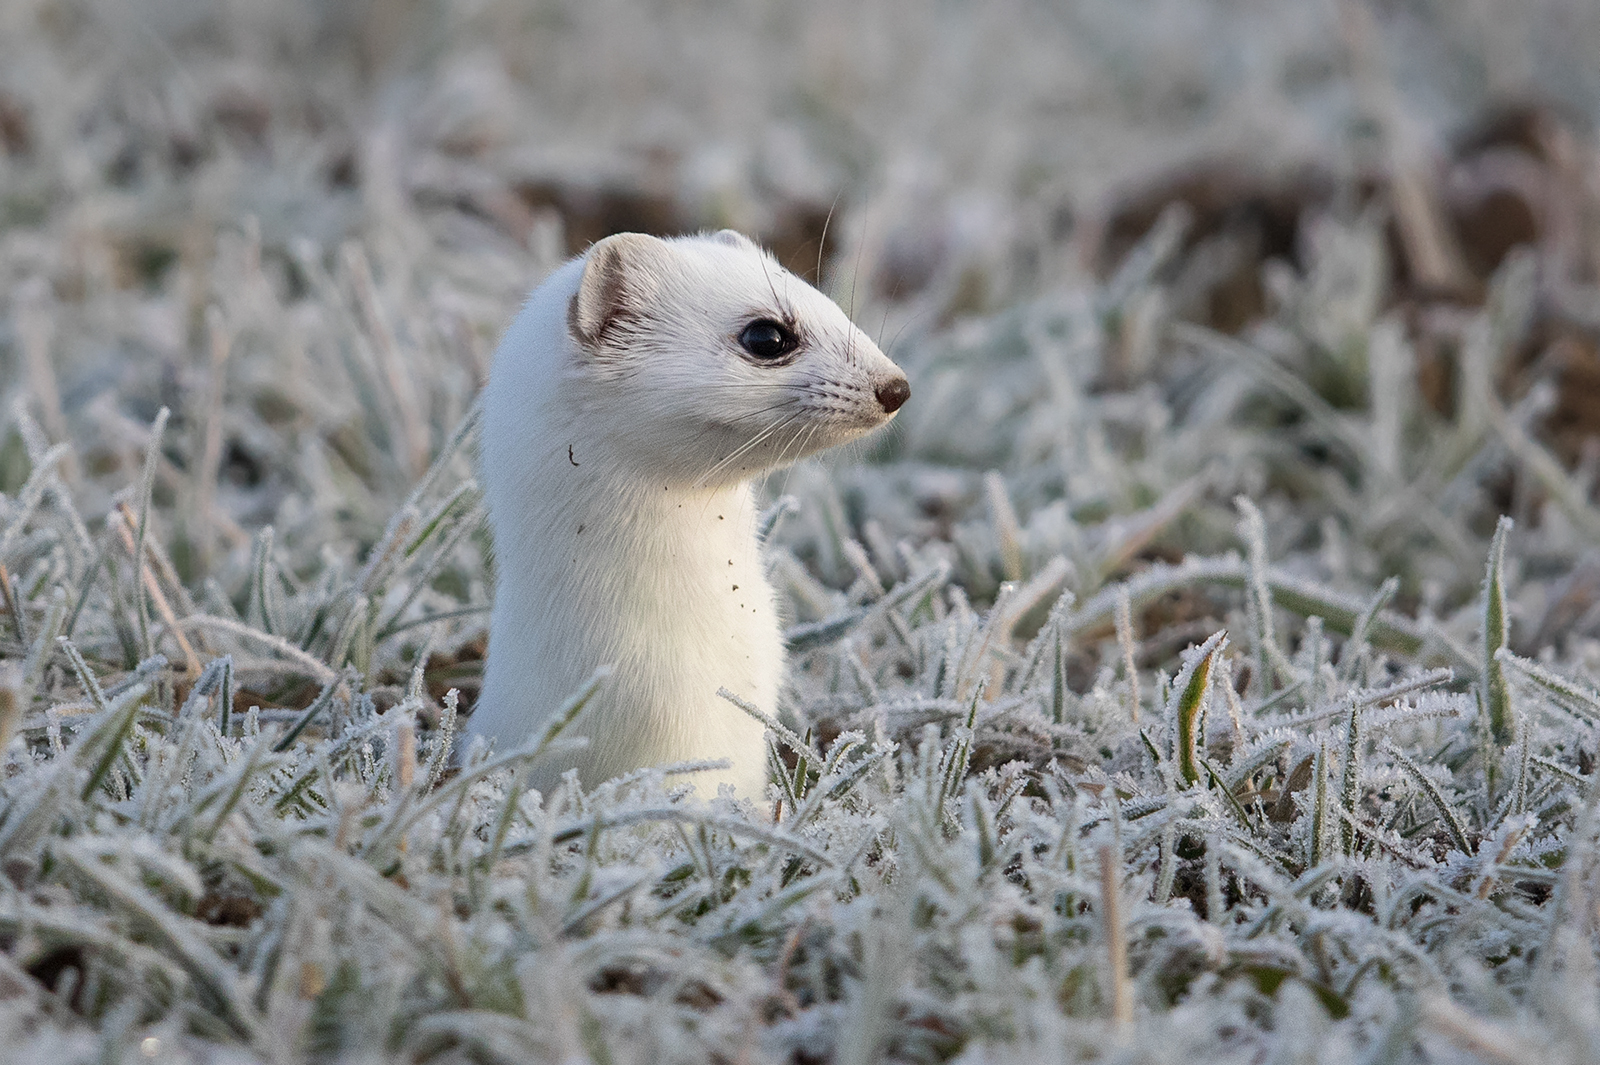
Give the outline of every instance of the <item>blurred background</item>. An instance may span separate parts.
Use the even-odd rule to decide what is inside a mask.
[[[1297,257],[1309,217],[1378,204],[1392,232],[1398,276],[1431,293],[1470,296],[1517,243],[1556,244],[1574,267],[1592,268],[1594,157],[1587,136],[1600,109],[1600,7],[1589,0],[996,0],[984,3],[548,0],[273,0],[6,0],[0,10],[0,253],[7,301],[32,277],[69,298],[96,277],[117,288],[182,280],[191,312],[199,305],[215,227],[252,219],[267,261],[292,261],[296,239],[331,248],[352,236],[506,259],[498,275],[508,291],[526,288],[551,262],[619,229],[671,233],[728,225],[759,235],[788,264],[876,313],[924,323],[994,310],[1112,268],[1172,201],[1188,204],[1188,268],[1174,295],[1183,310],[1234,329],[1262,311],[1261,263]],[[183,335],[199,325],[193,314],[167,327]]]
[[[108,1034],[88,1060],[150,1060],[186,1028],[320,1061],[408,1046],[556,1058],[628,1061],[829,1061],[894,1040],[896,1060],[1089,1060],[1328,1060],[1595,1061],[1597,1002],[1584,929],[1600,642],[1600,0],[0,0],[0,797],[1,823],[0,1058],[73,1061],[50,1034],[80,1011]],[[519,302],[558,262],[612,231],[680,232],[744,229],[833,296],[911,375],[913,395],[888,431],[773,476],[766,495],[794,497],[764,549],[791,638],[790,685],[774,712],[822,746],[856,731],[913,753],[883,806],[860,768],[787,806],[785,829],[849,859],[806,885],[762,833],[724,852],[725,827],[600,830],[603,797],[579,861],[552,855],[517,791],[418,822],[481,675],[493,568],[464,420]],[[1096,1019],[1110,1014],[1095,853],[1127,856],[1128,910],[1141,1042]],[[1178,656],[1226,628],[1234,635],[1208,737],[1210,789],[1179,790],[1214,659]],[[171,1026],[135,1045],[171,1000]],[[1429,1025],[1462,1051],[1433,1053]]]
[[[1592,134],[1600,105],[1600,5],[1590,0],[949,0],[676,0],[274,0],[4,0],[0,5],[0,368],[10,426],[0,451],[0,490],[16,492],[45,442],[76,441],[66,474],[89,516],[105,514],[139,469],[157,408],[172,408],[156,502],[174,507],[174,560],[185,581],[221,571],[223,588],[240,588],[252,530],[270,522],[300,573],[359,558],[465,410],[520,299],[554,264],[611,231],[679,233],[730,225],[760,237],[796,272],[816,280],[904,362],[942,343],[976,348],[943,396],[922,377],[923,412],[901,419],[903,452],[971,468],[1022,468],[1029,459],[964,440],[961,403],[1001,344],[966,327],[1017,308],[1089,302],[1095,310],[1094,357],[1075,364],[1088,393],[1128,392],[1159,379],[1181,413],[1172,328],[1185,322],[1266,346],[1288,334],[1311,339],[1280,358],[1332,408],[1384,415],[1367,352],[1404,346],[1404,423],[1367,467],[1405,476],[1413,442],[1441,424],[1462,428],[1435,489],[1469,467],[1475,503],[1446,512],[1486,537],[1497,511],[1538,508],[1545,481],[1487,476],[1505,456],[1483,446],[1461,359],[1499,275],[1514,280],[1515,324],[1481,375],[1510,403],[1542,389],[1516,416],[1584,493],[1600,460],[1600,167]],[[1152,489],[1038,488],[1097,497],[1073,513],[1119,513],[1180,480],[1174,467]],[[1357,569],[1365,580],[1399,569],[1410,599],[1425,579],[1382,544]],[[1480,547],[1461,539],[1435,573],[1466,595]],[[1265,482],[1212,486],[1219,503]],[[1293,461],[1321,463],[1328,448],[1313,441]],[[960,506],[983,505],[973,480]]]
[[[566,251],[622,227],[671,232],[727,223],[758,232],[794,262],[809,261],[830,207],[840,206],[840,242],[882,245],[879,282],[919,291],[955,259],[988,257],[990,300],[1055,281],[1060,249],[1127,197],[1129,182],[1235,164],[1269,192],[1299,168],[1330,182],[1379,180],[1394,162],[1437,168],[1493,139],[1492,118],[1517,105],[1546,108],[1586,128],[1600,99],[1600,8],[1583,0],[1386,0],[1376,3],[1264,0],[939,3],[567,2],[288,0],[258,4],[172,0],[9,0],[4,6],[4,125],[10,215],[45,208],[18,159],[70,164],[54,194],[69,196],[100,175],[118,189],[191,184],[206,196],[174,200],[171,211],[257,214],[271,240],[279,230],[329,239],[360,224],[328,194],[378,187],[428,207],[445,240],[487,236],[441,219],[452,210],[521,245],[559,219]],[[1450,189],[1462,209],[1475,189]]]
[[[1186,202],[1194,215],[1185,240],[1209,250],[1183,295],[1229,326],[1252,316],[1261,260],[1295,257],[1306,215],[1379,203],[1391,216],[1404,276],[1431,290],[1471,291],[1514,244],[1553,238],[1580,246],[1587,233],[1569,201],[1595,179],[1586,137],[1600,109],[1600,6],[1586,0],[995,0],[985,3],[543,0],[275,0],[269,3],[181,0],[6,0],[0,8],[0,136],[8,290],[33,275],[66,295],[99,268],[118,286],[159,284],[174,270],[196,278],[213,250],[205,228],[254,218],[267,257],[283,257],[297,238],[326,247],[394,225],[390,239],[547,262],[621,229],[671,233],[728,225],[759,235],[793,268],[848,290],[859,304],[914,304],[943,318],[1000,308],[1114,265],[1170,201]],[[28,234],[60,224],[71,232],[58,253],[19,254]]]

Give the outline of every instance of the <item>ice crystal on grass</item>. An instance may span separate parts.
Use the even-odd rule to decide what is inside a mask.
[[[682,42],[784,36],[783,75],[759,49],[762,95],[713,111],[734,131],[755,112],[810,115],[729,165],[709,149],[685,162],[673,197],[565,162],[549,129],[574,65],[550,41],[588,42],[620,17],[610,5],[555,5],[530,28],[501,5],[436,6],[439,53],[413,57],[373,19],[332,55],[338,11],[206,12],[43,3],[6,11],[0,96],[0,348],[8,373],[0,455],[0,1059],[26,1061],[1327,1061],[1591,1061],[1600,1055],[1594,925],[1600,709],[1593,547],[1599,522],[1580,381],[1593,330],[1594,275],[1565,228],[1539,251],[1472,258],[1438,224],[1447,204],[1400,152],[1378,169],[1389,199],[1296,201],[1297,246],[1269,251],[1203,196],[1081,222],[1102,279],[1068,268],[1045,174],[1083,152],[1027,154],[983,133],[949,157],[981,156],[1009,207],[942,200],[926,170],[863,154],[859,132],[939,85],[985,86],[995,40],[1038,81],[1018,88],[1051,123],[1068,97],[1106,109],[1108,128],[1220,89],[1184,35],[1219,36],[1231,56],[1264,34],[1317,70],[1320,16],[1304,5],[1262,5],[1254,28],[1160,4],[1135,35],[1102,5],[1077,5],[1067,27],[1024,4],[999,5],[1029,39],[976,10],[913,25],[886,1],[837,39],[743,25],[767,9],[628,16],[626,97],[649,111],[664,18]],[[881,199],[847,204],[831,278],[905,336],[893,351],[915,380],[894,429],[843,458],[774,477],[763,535],[789,622],[790,682],[777,707],[725,696],[769,725],[768,796],[690,796],[679,765],[527,792],[533,752],[583,742],[583,688],[546,735],[514,751],[458,743],[481,671],[492,560],[471,460],[485,354],[529,283],[608,217],[665,228],[734,221],[798,247],[843,174],[882,163]],[[865,47],[876,21],[926,33],[928,76],[863,60],[853,69],[895,82],[853,110],[851,80],[806,81]],[[1404,127],[1383,107],[1298,83],[1270,114]],[[1587,219],[1579,137],[1535,124],[1543,175]],[[1503,172],[1471,156],[1452,196],[1493,184]],[[542,62],[519,73],[499,38],[537,43]],[[920,244],[895,219],[904,212],[948,223]],[[511,149],[519,138],[551,150],[536,166]],[[1361,63],[1362,10],[1350,9],[1349,40]]]
[[[829,550],[855,574],[849,591],[814,590],[830,616],[796,626],[794,691],[771,724],[775,818],[765,821],[746,799],[689,800],[662,769],[585,790],[574,777],[545,797],[522,789],[530,750],[450,753],[460,696],[431,694],[428,650],[458,642],[483,619],[440,601],[439,573],[482,563],[462,527],[476,519],[458,481],[469,416],[359,565],[290,581],[267,534],[254,539],[238,616],[141,614],[163,589],[155,517],[135,485],[134,536],[124,543],[114,521],[80,541],[71,488],[54,473],[9,506],[7,564],[40,591],[16,590],[21,681],[13,690],[0,842],[7,883],[0,911],[20,992],[7,1000],[18,1037],[41,1049],[88,1024],[114,1046],[154,1039],[252,1056],[680,1060],[744,1051],[765,1060],[985,1060],[1003,1054],[1197,1053],[1220,1061],[1299,1052],[1324,1060],[1538,1048],[1580,1061],[1593,1038],[1586,912],[1595,821],[1588,753],[1600,702],[1587,678],[1512,653],[1502,624],[1518,537],[1501,526],[1479,596],[1451,617],[1417,622],[1391,612],[1392,584],[1364,599],[1278,568],[1261,512],[1242,501],[1243,556],[1198,559],[1103,586],[1068,562],[1060,519],[972,502],[963,554],[902,524],[892,493],[864,493],[854,527],[900,538],[888,559],[811,521],[839,482],[800,476],[774,548],[826,577]],[[1190,595],[1212,620],[1163,645],[1163,604]],[[190,632],[211,657],[195,677],[165,655]],[[1017,574],[983,606],[970,567]],[[1137,518],[1092,529],[1106,551]],[[574,723],[538,742],[570,744]],[[917,475],[863,467],[858,478]],[[262,709],[277,690],[293,707]]]

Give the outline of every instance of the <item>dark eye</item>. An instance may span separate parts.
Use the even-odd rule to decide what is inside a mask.
[[[781,323],[768,319],[761,319],[750,323],[744,328],[739,337],[739,343],[751,356],[759,360],[776,360],[791,352],[799,343],[794,333]]]

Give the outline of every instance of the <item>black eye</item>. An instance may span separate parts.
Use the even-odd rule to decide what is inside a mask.
[[[739,343],[750,355],[759,360],[776,360],[791,352],[798,344],[798,340],[792,331],[779,322],[768,319],[759,319],[747,325],[739,335]]]

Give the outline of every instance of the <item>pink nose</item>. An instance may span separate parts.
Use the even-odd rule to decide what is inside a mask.
[[[903,375],[899,375],[876,384],[875,395],[885,413],[892,413],[898,410],[910,396],[909,382]]]

